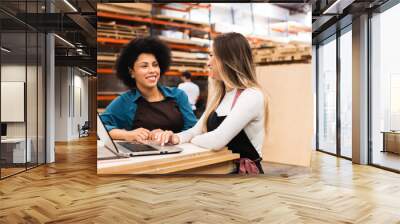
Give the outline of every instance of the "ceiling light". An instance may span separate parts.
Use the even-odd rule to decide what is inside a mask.
[[[56,34],[53,35],[71,47],[75,48],[75,45],[74,45],[65,39],[60,36]]]
[[[74,12],[78,12],[78,10],[69,2],[67,1],[69,0],[63,0]]]
[[[322,14],[342,14],[344,9],[346,8],[354,2],[356,0],[337,0],[325,10],[324,11]]]
[[[90,76],[93,75],[93,74],[89,72],[78,67],[78,71],[79,70],[84,73]]]
[[[3,47],[0,47],[1,51],[3,51],[7,53],[10,53],[12,51],[8,49]]]

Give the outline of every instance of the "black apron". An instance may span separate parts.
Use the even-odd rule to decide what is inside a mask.
[[[148,129],[150,131],[155,129],[170,130],[176,133],[181,132],[184,126],[184,122],[183,117],[175,100],[170,98],[165,98],[164,100],[156,102],[149,102],[141,96],[137,101],[137,109],[134,118],[133,125],[133,129],[142,128]]]
[[[227,145],[228,149],[232,151],[233,153],[237,153],[240,154],[240,158],[246,158],[252,160],[256,165],[260,172],[260,174],[264,174],[260,161],[262,160],[258,153],[252,144],[244,130],[243,128]],[[210,114],[210,115],[207,121],[207,131],[212,131],[216,129],[223,121],[226,117],[227,116],[218,116],[216,112],[215,111]],[[239,170],[237,166],[236,174]]]

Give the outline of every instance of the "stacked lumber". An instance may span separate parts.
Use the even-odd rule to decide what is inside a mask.
[[[172,51],[172,62],[170,68],[171,71],[176,71],[181,72],[185,71],[198,72],[206,73],[207,54],[196,53],[177,51]],[[113,67],[117,59],[118,55],[117,53],[98,52],[97,58],[98,68],[109,68]]]
[[[168,43],[181,44],[189,45],[193,45],[202,47],[206,47],[209,45],[202,42],[192,40],[188,39],[183,39],[171,38],[163,36],[158,36],[158,38]]]
[[[110,21],[112,22],[98,22],[97,25],[97,35],[98,37],[102,37],[118,39],[126,39],[130,40],[134,38],[148,36],[149,32],[147,26],[144,25],[140,26],[131,26],[118,24],[114,21]]]
[[[100,3],[98,4],[97,5],[97,10],[103,12],[107,12],[121,14],[132,15],[134,16],[151,17],[152,5],[147,3],[133,3],[135,4],[129,3]]]
[[[297,35],[299,33],[311,33],[312,29],[311,26],[309,26],[302,24],[298,22],[293,21],[289,21],[287,22],[275,23],[270,25],[272,31],[283,33],[288,33]]]
[[[172,22],[185,24],[192,25],[196,27],[201,28],[207,29],[211,26],[207,23],[203,23],[183,18],[173,17],[165,15],[159,14],[160,15],[156,15],[153,17],[159,20],[167,21]]]
[[[117,53],[97,52],[97,62],[98,68],[109,68],[113,67],[117,59],[118,55]]]
[[[272,44],[270,43],[266,45],[261,45],[257,48],[253,48],[254,63],[259,64],[267,63],[282,62],[296,62],[303,61],[308,62],[311,58],[311,48],[310,44],[298,43],[290,43],[286,44],[278,43]]]
[[[181,72],[185,71],[196,72],[200,72],[205,73],[206,71],[207,58],[207,54],[203,53],[197,53],[178,51],[173,51],[171,52],[172,56],[172,63],[170,69],[172,71],[176,71]]]

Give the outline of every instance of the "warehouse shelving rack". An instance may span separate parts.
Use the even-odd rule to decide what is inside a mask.
[[[161,30],[176,30],[184,33],[188,33],[190,37],[198,37],[202,38],[206,37],[210,40],[212,33],[211,25],[203,26],[195,22],[187,21],[182,21],[178,19],[170,18],[159,18],[154,14],[154,10],[152,10],[151,17],[147,17],[99,11],[97,15],[100,21],[103,19],[107,21],[113,20],[124,24],[128,23],[132,23],[144,25],[147,25],[151,32],[149,33],[154,34],[154,29]],[[173,43],[167,42],[168,46],[173,50],[196,53],[208,53],[208,47],[178,43]],[[189,12],[194,8],[202,8],[207,9],[210,14],[210,4],[184,3],[178,3],[187,7],[185,9],[181,9],[168,6],[168,4],[153,4],[153,7],[157,7],[158,9],[171,10],[183,12]],[[116,91],[103,91],[100,87],[97,98],[100,108],[104,107],[111,101],[116,98],[119,94],[126,90]],[[109,46],[118,49],[129,42],[129,39],[121,39],[106,37],[98,37],[97,40],[98,44],[102,46]],[[98,76],[105,76],[114,75],[114,71],[112,67],[102,66],[97,68],[97,72]],[[166,76],[174,78],[180,75],[182,71],[170,70],[165,73]],[[198,71],[191,71],[192,75],[198,77],[207,77],[209,73]]]

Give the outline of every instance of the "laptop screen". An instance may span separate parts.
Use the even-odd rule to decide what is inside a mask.
[[[117,154],[119,153],[118,149],[115,145],[113,141],[105,127],[98,113],[97,114],[97,134],[100,140],[103,142],[105,146],[113,152]]]

